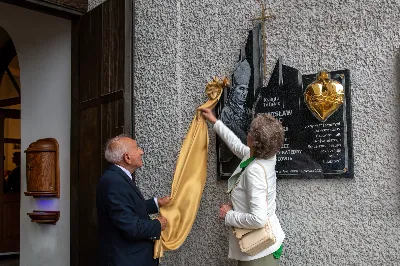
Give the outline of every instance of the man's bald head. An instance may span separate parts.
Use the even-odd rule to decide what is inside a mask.
[[[143,151],[138,147],[136,141],[129,137],[125,135],[121,135],[111,139],[106,143],[105,152],[105,158],[108,162],[122,166],[129,170],[134,170],[142,166],[142,161],[141,156],[143,155]]]
[[[105,149],[105,159],[109,162],[114,164],[118,164],[119,163],[123,160],[124,154],[128,152],[129,146],[128,147],[129,140],[133,140],[132,139],[124,135],[120,135],[113,138],[107,141]]]

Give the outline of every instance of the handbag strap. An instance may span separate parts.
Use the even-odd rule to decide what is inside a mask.
[[[267,194],[266,198],[267,206],[267,215],[268,213],[268,180],[266,171],[263,165],[262,164],[261,165],[258,161],[254,162],[261,166],[263,170],[265,175],[265,179],[267,187]]]

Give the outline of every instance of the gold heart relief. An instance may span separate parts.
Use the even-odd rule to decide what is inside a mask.
[[[306,90],[304,94],[306,104],[315,117],[322,122],[324,122],[343,104],[344,98],[344,90],[342,85],[337,81],[329,79],[329,75],[326,71],[321,71],[318,75],[317,80],[307,86]]]

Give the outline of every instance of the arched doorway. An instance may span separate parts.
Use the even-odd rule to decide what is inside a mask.
[[[18,254],[20,247],[20,213],[21,173],[20,169],[21,155],[21,108],[20,85],[20,71],[18,57],[13,42],[5,29],[0,26],[0,158],[3,158],[3,164],[0,164],[0,254],[4,255],[13,254]]]

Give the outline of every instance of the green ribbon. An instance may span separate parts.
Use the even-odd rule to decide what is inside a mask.
[[[253,157],[251,157],[245,161],[241,163],[240,164],[240,169],[241,167],[243,172],[247,166],[255,159],[254,155]]]
[[[275,259],[279,259],[281,257],[283,248],[283,244],[282,244],[277,251],[273,252],[273,255]]]
[[[242,168],[241,171],[230,177],[228,181],[228,188],[227,193],[231,193],[232,190],[235,186],[238,181],[239,178],[241,174],[245,169],[255,158],[256,157],[252,157],[241,163],[239,167]]]

